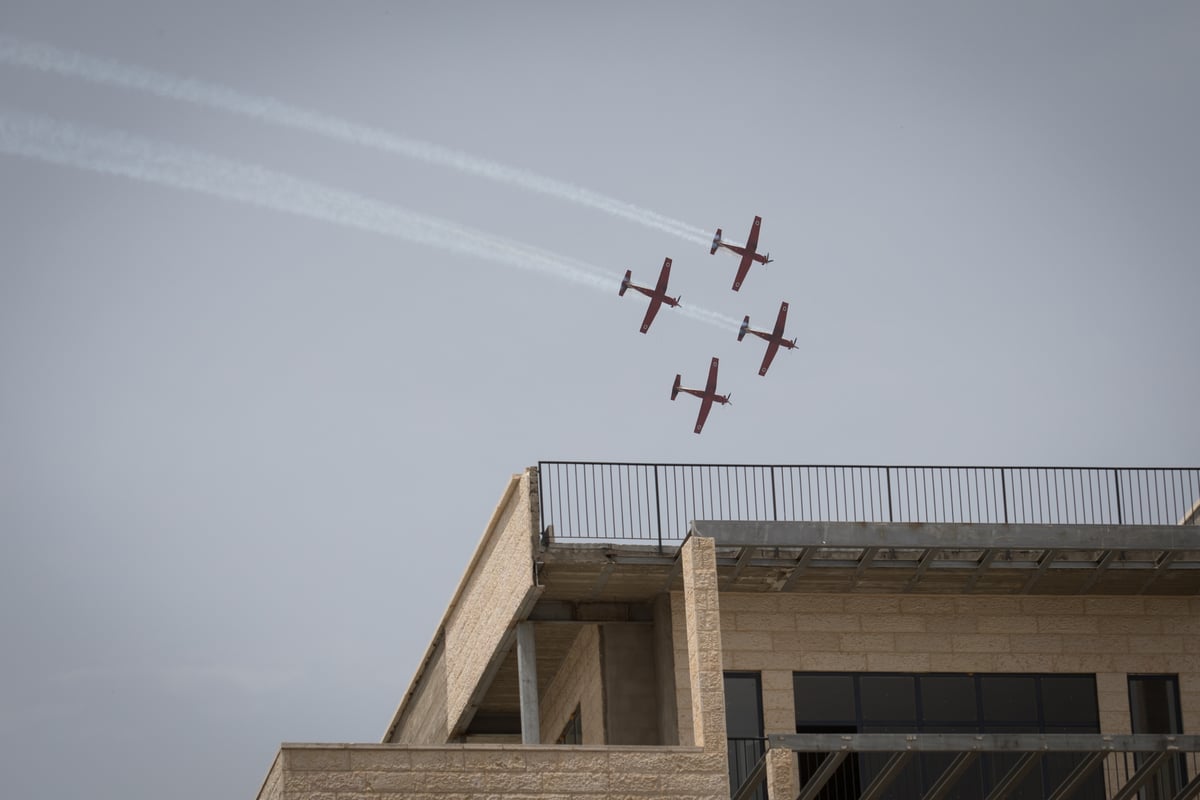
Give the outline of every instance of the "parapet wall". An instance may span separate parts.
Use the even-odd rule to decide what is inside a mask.
[[[534,476],[528,471],[512,478],[489,523],[407,695],[403,699],[383,740],[419,744],[442,744],[460,735],[469,723],[481,688],[486,688],[488,672],[499,667],[499,660],[507,651],[506,640],[515,635],[515,623],[523,617],[541,590],[534,584],[533,565],[534,544],[536,533],[531,495]]]
[[[484,745],[408,746],[351,744],[283,745],[263,788],[272,787],[272,800],[343,796],[369,796],[383,800],[433,796],[475,800],[517,798],[675,798],[682,800],[727,800],[728,788],[724,755],[688,747],[653,748],[623,747]]]

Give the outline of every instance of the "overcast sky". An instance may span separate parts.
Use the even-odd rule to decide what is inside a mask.
[[[1200,315],[1200,5],[1190,2],[838,3],[834,4],[246,2],[0,0],[0,776],[12,798],[252,798],[281,741],[378,741],[416,667],[509,475],[541,459],[766,463],[1195,466],[1200,459]],[[651,284],[665,256],[687,313],[664,307],[648,335],[638,333],[645,299],[616,293],[624,269]],[[730,292],[736,257],[707,251],[713,228],[743,240],[756,214],[774,264],[753,267],[740,293]],[[702,435],[693,435],[696,399],[668,400],[673,375],[699,386],[714,355],[734,405],[714,408]],[[761,340],[735,341],[738,320],[768,328],[782,299],[791,303],[787,335],[801,340],[760,378]]]

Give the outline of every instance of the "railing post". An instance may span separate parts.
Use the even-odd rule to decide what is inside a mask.
[[[775,466],[770,466],[771,484],[771,489],[772,507],[773,521],[778,521],[776,501],[775,470]]]
[[[1115,486],[1117,510],[1117,525],[1123,525],[1123,512],[1121,500],[1121,487],[1119,477],[1119,470],[1115,468],[1112,470]]]
[[[659,465],[654,465],[655,494],[657,533],[657,540],[658,552],[662,554],[662,523],[659,484],[658,471],[659,473]]]
[[[1000,468],[1002,483],[1002,503],[1004,523],[1008,524],[1007,496],[1006,487],[1006,481],[1005,468]]]
[[[887,483],[888,506],[889,516],[889,522],[894,522],[891,478],[890,474],[891,468],[889,467],[885,467],[885,472]]]
[[[538,461],[538,489],[539,511],[539,528],[537,532],[540,535],[546,528],[546,524],[545,519],[546,515],[545,490],[545,484],[543,478],[543,464],[546,462]]]

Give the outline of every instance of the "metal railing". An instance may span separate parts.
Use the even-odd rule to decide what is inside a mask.
[[[1200,468],[995,467],[819,465],[718,465],[541,461],[538,465],[542,531],[552,525],[555,539],[681,542],[691,520],[978,523],[1100,525],[1177,525],[1194,516],[1200,494]]]
[[[767,741],[765,737],[745,738],[727,737],[727,750],[732,796],[737,797],[739,788],[745,785],[748,779],[752,778],[755,768],[760,764],[767,749]],[[744,795],[746,800],[767,800],[766,787],[764,782],[760,781]]]
[[[1082,800],[1186,800],[1200,795],[1200,736],[1008,733],[1004,734],[806,734],[770,736],[770,747],[794,751],[798,762],[799,796],[803,800],[859,800],[866,797],[887,797],[896,800],[955,797],[975,798],[994,797],[1047,798]],[[752,773],[742,789],[752,791],[765,780],[761,770]]]

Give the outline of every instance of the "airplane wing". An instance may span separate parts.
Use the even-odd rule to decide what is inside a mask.
[[[665,258],[656,287],[656,294],[665,295],[669,278],[670,269],[672,261],[670,258]]]
[[[646,334],[662,304],[662,300],[661,296],[657,295],[652,297],[642,323],[640,333]]]
[[[702,400],[698,415],[694,432],[700,434],[711,409],[713,402],[711,395],[706,395]]]
[[[716,392],[717,379],[719,359],[715,356],[711,362],[710,369],[697,420],[694,432],[698,434],[700,433],[711,409]]]
[[[759,372],[759,376],[765,376],[768,369],[779,348],[779,342],[777,339],[771,341],[766,350]]]
[[[773,336],[775,339],[781,338],[784,330],[788,308],[788,302],[782,302],[774,329]]]
[[[756,252],[757,242],[758,242],[761,223],[761,217],[755,216],[751,230],[744,248],[751,253]]]
[[[752,249],[747,248],[742,258],[732,287],[734,291],[738,291],[748,272],[753,261]]]

